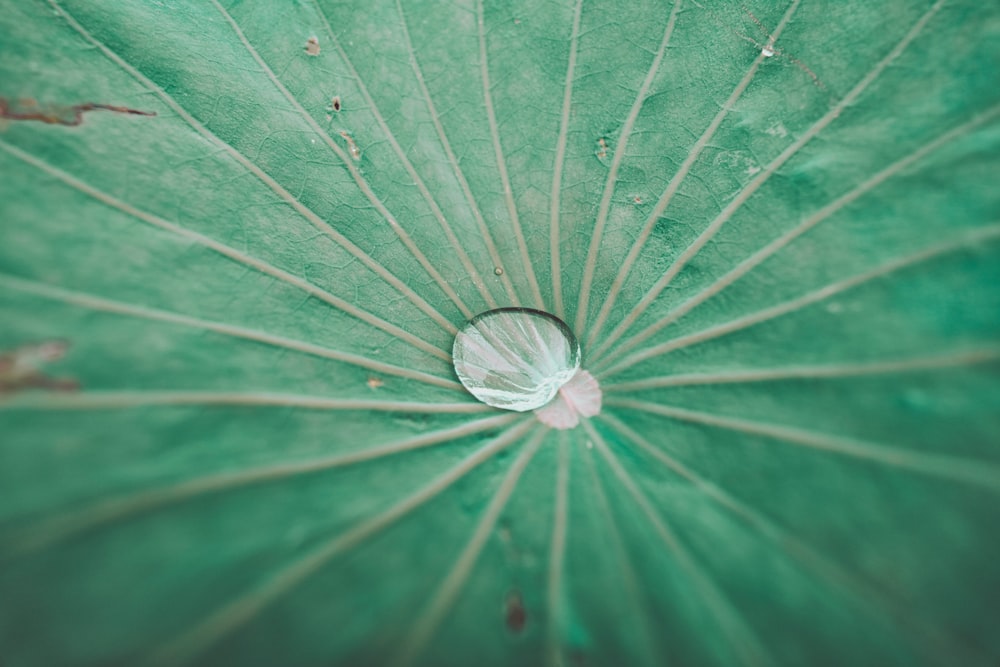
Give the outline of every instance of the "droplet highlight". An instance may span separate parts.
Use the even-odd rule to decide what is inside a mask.
[[[453,349],[454,367],[460,381],[477,399],[490,406],[521,412],[533,410],[549,403],[564,385],[575,376],[581,365],[580,345],[569,327],[560,319],[544,311],[522,308],[502,308],[481,313],[467,322],[455,338]]]

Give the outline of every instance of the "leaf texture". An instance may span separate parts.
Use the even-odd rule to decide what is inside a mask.
[[[995,184],[1000,144],[1000,12],[988,2],[910,0],[875,3],[566,0],[562,2],[173,0],[121,3],[104,0],[6,0],[0,12],[0,322],[0,662],[4,665],[997,665],[1000,513],[1000,197]],[[459,385],[450,357],[454,335],[473,314],[508,305],[546,310],[568,322],[583,345],[583,364],[604,391],[602,412],[565,431],[479,403]]]

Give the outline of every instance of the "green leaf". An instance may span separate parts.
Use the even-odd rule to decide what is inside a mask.
[[[1000,658],[1000,538],[1000,197],[995,182],[1000,152],[1000,13],[993,4],[963,0],[618,3],[605,0],[416,2],[8,0],[0,13],[0,227],[0,661],[5,665],[995,665]],[[508,305],[547,310],[570,324],[604,393],[602,411],[569,430],[550,430],[533,415],[481,405],[460,386],[449,359],[455,333],[473,314]]]

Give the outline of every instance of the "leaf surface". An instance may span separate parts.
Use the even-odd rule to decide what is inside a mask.
[[[818,3],[634,2],[349,2],[32,0],[6,3],[0,15],[0,169],[3,175],[0,275],[0,662],[6,665],[734,665],[996,665],[1000,459],[1000,199],[998,193],[1000,13],[988,4],[963,0]],[[602,413],[565,432],[479,403],[460,386],[449,359],[454,335],[471,315],[506,305],[541,309],[563,317],[583,344],[584,364],[604,390]]]

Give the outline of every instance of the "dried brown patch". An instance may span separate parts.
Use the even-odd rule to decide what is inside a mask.
[[[128,107],[88,102],[70,106],[51,103],[40,103],[33,99],[28,98],[11,101],[0,97],[0,119],[20,121],[36,121],[48,124],[54,124],[68,126],[78,126],[82,124],[84,113],[91,111],[103,110],[116,113],[152,117],[157,113],[133,109]]]
[[[6,352],[0,353],[0,396],[30,389],[39,389],[51,391],[73,391],[79,388],[79,384],[73,379],[51,377],[43,372],[43,366],[62,358],[69,348],[69,342],[62,340],[51,340],[37,343],[26,344]]]

